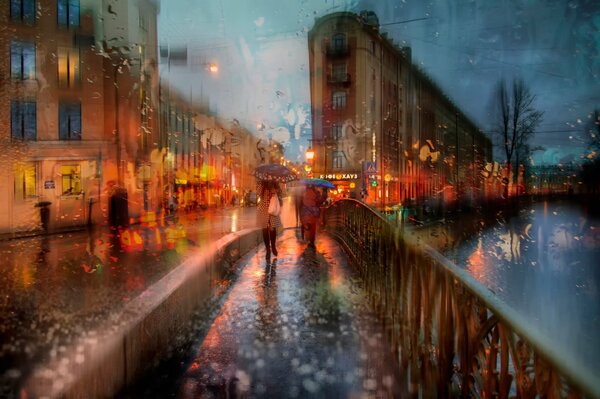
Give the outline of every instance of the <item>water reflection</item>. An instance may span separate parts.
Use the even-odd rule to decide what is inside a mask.
[[[76,337],[90,335],[104,322],[121,312],[124,304],[134,298],[184,260],[192,249],[199,249],[223,235],[214,225],[236,220],[240,228],[253,227],[255,219],[253,208],[218,210],[187,214],[161,222],[138,224],[119,230],[93,226],[84,231],[54,235],[46,235],[0,242],[0,257],[4,271],[0,277],[0,291],[3,295],[0,305],[0,396],[5,398],[4,392],[12,392],[28,375],[33,365],[56,354]]]
[[[566,203],[545,203],[528,207],[506,221],[481,232],[475,239],[461,243],[457,249],[449,250],[448,254],[455,259],[458,265],[463,265],[478,280],[494,292],[509,305],[533,321],[535,326],[565,350],[576,355],[585,365],[591,367],[600,375],[600,343],[597,332],[600,327],[600,271],[597,260],[600,253],[600,220],[586,214],[580,206]]]

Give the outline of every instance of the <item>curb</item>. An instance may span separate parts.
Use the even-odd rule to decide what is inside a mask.
[[[127,304],[116,320],[104,322],[94,337],[81,338],[73,343],[58,357],[36,367],[31,377],[27,380],[21,393],[30,398],[87,398],[112,397],[137,377],[152,361],[165,353],[172,339],[191,316],[195,308],[211,295],[219,279],[237,260],[262,242],[262,231],[256,227],[229,234],[202,250],[198,250],[164,277]]]

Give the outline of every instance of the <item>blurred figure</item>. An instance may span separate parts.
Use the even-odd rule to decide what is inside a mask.
[[[293,198],[295,209],[296,222],[296,226],[302,226],[301,214],[303,198],[303,193],[300,187],[295,187],[293,190]],[[302,229],[302,238],[303,236],[303,227]]]
[[[278,182],[272,181],[267,181],[259,180],[257,186],[257,192],[259,193],[260,201],[257,208],[257,225],[262,228],[263,238],[266,250],[266,258],[270,260],[271,252],[275,256],[279,255],[276,248],[276,229],[282,227],[281,219],[280,216],[273,216],[268,213],[269,204],[271,197],[276,194],[281,206],[283,205],[282,196],[282,191]]]
[[[317,223],[319,222],[320,216],[320,207],[324,200],[321,194],[314,185],[308,185],[303,195],[301,217],[303,226],[307,234],[310,248],[315,248],[316,230]]]

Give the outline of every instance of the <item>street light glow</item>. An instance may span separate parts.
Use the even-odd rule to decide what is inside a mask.
[[[312,161],[314,158],[315,154],[311,147],[309,147],[306,152],[306,158],[308,161]]]

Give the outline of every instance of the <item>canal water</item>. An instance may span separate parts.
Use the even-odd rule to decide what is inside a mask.
[[[600,218],[589,216],[580,204],[563,202],[544,202],[527,206],[514,215],[504,219],[499,218],[496,224],[487,228],[451,249],[446,249],[445,254],[457,264],[470,272],[473,277],[496,294],[499,298],[525,317],[562,352],[581,362],[581,366],[600,376]]]

